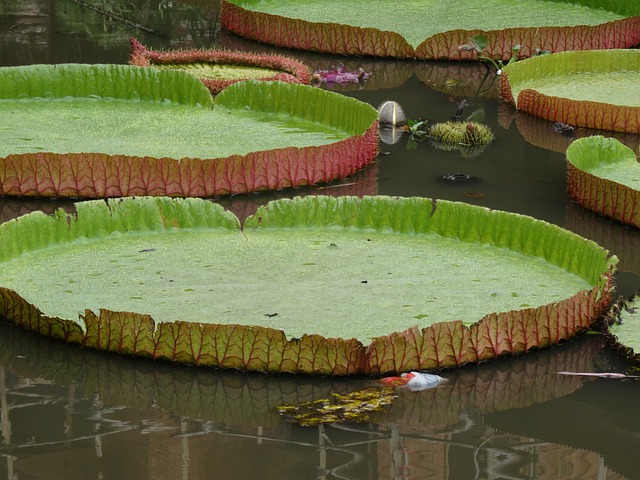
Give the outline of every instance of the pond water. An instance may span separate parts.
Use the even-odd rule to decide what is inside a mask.
[[[201,369],[103,354],[65,346],[0,323],[0,479],[202,479],[206,478],[319,479],[640,479],[640,416],[638,404],[640,385],[637,381],[561,375],[556,372],[626,372],[626,367],[604,343],[601,335],[586,335],[557,348],[439,373],[449,381],[438,388],[416,393],[400,391],[392,406],[376,423],[303,427],[286,423],[274,409],[285,403],[299,403],[372,386],[371,378],[337,379],[249,374]],[[463,113],[479,110],[497,138],[482,152],[443,152],[422,141],[413,146],[403,136],[394,144],[380,143],[381,153],[375,165],[339,183],[312,188],[215,200],[244,218],[270,199],[308,194],[353,195],[376,194],[444,198],[530,215],[565,227],[601,244],[619,257],[618,293],[628,296],[640,287],[640,232],[585,211],[567,199],[564,151],[571,140],[551,130],[551,124],[513,111],[498,100],[496,90],[482,65],[414,62],[341,57],[280,50],[243,40],[218,29],[218,6],[208,0],[169,1],[0,0],[0,66],[42,63],[126,63],[131,35],[153,49],[221,46],[225,48],[286,53],[320,70],[343,62],[348,70],[362,67],[373,74],[365,85],[333,89],[377,106],[385,100],[399,101],[409,118],[442,121],[453,116],[462,97],[473,103]],[[59,207],[73,209],[72,202],[0,198],[0,221],[38,209],[49,213]],[[441,177],[459,172],[473,177],[466,182],[448,182]],[[637,135],[617,137],[637,151],[640,140]],[[575,137],[596,133],[578,128]]]

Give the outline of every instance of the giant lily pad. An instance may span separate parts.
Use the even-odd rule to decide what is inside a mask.
[[[575,201],[584,207],[600,214],[614,218],[622,222],[640,227],[640,164],[634,152],[616,139],[599,136],[593,136],[577,140],[568,147],[566,152],[569,168],[569,193]]]
[[[613,131],[640,133],[640,83],[638,79],[640,72],[640,50],[599,50],[568,52],[542,56],[511,64],[504,68],[501,78],[501,90],[504,98],[519,109],[538,117],[571,125]]]
[[[519,55],[525,57],[547,50],[554,52],[569,50],[606,48],[627,48],[640,42],[640,5],[634,0],[619,1],[591,0],[587,2],[527,0],[514,2],[510,0],[460,0],[453,5],[448,0],[409,0],[390,5],[386,0],[369,0],[364,10],[361,2],[337,0],[222,0],[221,22],[223,27],[242,36],[280,46],[333,53],[401,57],[415,57],[423,59],[473,59],[475,54],[458,48],[475,35],[482,34],[487,38],[486,54],[497,59],[510,59],[514,47],[520,45]]]
[[[156,68],[182,70],[195,76],[201,80],[214,95],[235,82],[246,80],[279,81],[307,84],[310,80],[309,69],[303,64],[293,59],[277,55],[272,55],[221,50],[197,50],[160,52],[149,49],[132,37],[129,64],[140,66],[152,66]]]
[[[243,82],[232,85],[212,100],[210,92],[200,81],[187,73],[121,65],[40,65],[0,69],[0,114],[5,121],[0,132],[0,196],[107,197],[140,195],[209,196],[279,189],[335,180],[352,174],[372,162],[377,153],[377,112],[370,106],[356,100],[308,86],[279,82]]]
[[[225,368],[329,374],[373,374],[455,366],[555,344],[588,328],[609,304],[612,270],[617,260],[596,244],[560,228],[531,218],[453,202],[381,197],[309,197],[271,202],[246,221],[243,231],[234,215],[203,199],[144,198],[77,203],[77,216],[69,218],[63,211],[52,217],[36,212],[0,225],[0,317],[39,333],[102,350]]]
[[[618,301],[612,308],[609,317],[608,332],[615,348],[620,353],[635,366],[640,366],[640,292],[627,301],[623,300]]]

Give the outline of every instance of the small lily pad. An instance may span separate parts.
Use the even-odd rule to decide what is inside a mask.
[[[640,228],[640,164],[634,152],[616,139],[599,136],[593,136],[576,140],[567,149],[566,154],[568,163],[569,193],[576,202],[586,208],[595,212]]]
[[[618,302],[613,306],[609,316],[609,320],[608,331],[612,338],[613,343],[617,350],[636,367],[640,366],[640,294],[637,294],[629,300],[623,300]]]
[[[244,80],[280,81],[296,83],[308,84],[310,79],[309,68],[300,62],[284,56],[210,49],[206,50],[172,51],[162,52],[151,50],[132,37],[129,63],[132,65],[184,71],[200,79],[211,92],[216,94],[233,83]]]

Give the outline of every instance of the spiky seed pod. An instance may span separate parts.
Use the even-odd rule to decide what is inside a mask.
[[[378,107],[379,121],[379,125],[391,125],[398,126],[402,125],[406,123],[406,117],[402,108],[397,102],[393,101],[385,101]]]
[[[489,144],[495,138],[489,127],[483,124],[475,122],[457,122],[449,121],[447,122],[435,124],[430,130],[429,135],[433,140],[446,144],[468,146],[483,146]]]

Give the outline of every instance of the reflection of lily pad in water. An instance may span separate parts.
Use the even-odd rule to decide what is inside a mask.
[[[138,66],[150,66],[161,69],[170,69],[184,71],[200,79],[214,95],[233,83],[243,80],[281,81],[305,84],[309,83],[309,69],[300,62],[282,56],[218,50],[200,50],[161,52],[150,50],[132,38],[131,42],[130,64]]]
[[[600,50],[596,51],[564,52],[559,54],[541,56],[510,64],[504,68],[501,78],[501,89],[503,97],[519,109],[538,117],[575,126],[634,133],[640,133],[640,83],[638,79],[640,72],[640,50]]]
[[[640,164],[634,152],[615,139],[598,136],[593,136],[577,140],[568,147],[566,153],[569,166],[569,193],[576,202],[588,209],[613,218],[622,222],[640,227]]]
[[[77,204],[78,217],[69,223],[64,213],[54,218],[35,213],[4,224],[0,230],[3,266],[0,275],[0,315],[29,329],[99,349],[230,368],[332,374],[379,373],[461,365],[559,342],[588,327],[608,302],[612,263],[602,248],[567,231],[533,219],[463,204],[417,199],[307,197],[303,199],[270,203],[246,221],[243,233],[236,218],[204,200],[135,199]]]
[[[376,155],[377,114],[372,107],[356,100],[307,86],[274,82],[246,82],[234,84],[212,100],[210,93],[200,81],[186,73],[120,65],[42,65],[23,67],[9,67],[0,70],[0,116],[11,121],[0,132],[0,195],[20,196],[101,197],[141,195],[208,196],[278,189],[330,181],[350,175],[372,162]]]
[[[147,362],[126,362],[114,355],[103,355],[87,349],[73,348],[6,325],[0,325],[0,362],[15,373],[26,378],[42,378],[60,385],[75,385],[84,391],[96,394],[104,404],[115,404],[146,410],[152,397],[158,407],[172,413],[171,417],[192,417],[230,425],[279,426],[283,423],[275,407],[285,404],[298,404],[328,397],[335,393],[344,394],[376,384],[372,380],[348,377],[312,378],[288,375],[238,375],[233,372],[209,369],[177,368],[173,365],[159,363],[150,369]],[[569,394],[582,386],[583,380],[577,377],[558,376],[554,372],[572,369],[579,371],[593,371],[597,363],[600,368],[607,357],[601,355],[602,344],[591,336],[567,344],[562,347],[536,352],[535,361],[520,358],[511,360],[510,368],[501,368],[496,364],[446,371],[447,388],[430,390],[417,394],[398,389],[391,409],[381,420],[384,428],[395,425],[433,430],[456,424],[465,410],[472,409],[485,413],[527,406]]]
[[[570,2],[531,0],[522,1],[504,0],[464,0],[456,2],[454,9],[448,0],[434,0],[427,2],[420,0],[405,1],[391,7],[386,0],[369,0],[364,10],[361,2],[336,0],[223,0],[221,18],[222,26],[239,35],[280,46],[344,54],[409,57],[428,59],[471,59],[473,54],[457,49],[477,33],[485,32],[488,40],[487,51],[491,56],[503,59],[510,58],[513,46],[521,45],[520,56],[529,56],[539,50],[558,51],[580,49],[607,48],[627,48],[640,42],[640,17],[628,18],[640,14],[640,7],[631,0],[622,5],[610,6],[611,2],[593,0],[589,8]]]
[[[494,71],[488,70],[484,64],[471,63],[427,62],[416,63],[415,72],[419,79],[431,89],[456,97],[478,97],[499,98],[499,80]]]

